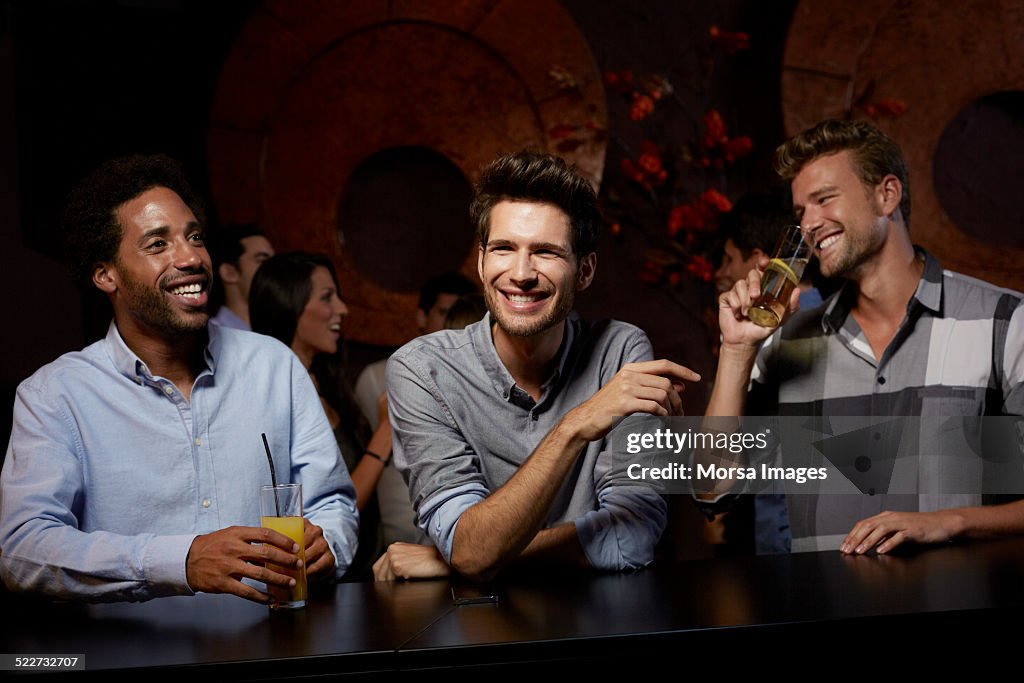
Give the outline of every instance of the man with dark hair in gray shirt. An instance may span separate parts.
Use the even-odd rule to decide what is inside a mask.
[[[430,535],[437,548],[394,543],[374,567],[377,579],[418,578],[456,572],[475,580],[490,578],[512,561],[523,559],[605,569],[623,569],[648,565],[666,521],[665,503],[653,489],[616,475],[611,466],[611,432],[617,417],[641,412],[660,416],[681,414],[681,383],[700,379],[693,371],[666,360],[653,361],[651,345],[640,328],[618,322],[585,323],[572,313],[575,294],[589,287],[596,270],[597,200],[589,183],[556,157],[524,152],[499,158],[483,170],[471,211],[480,241],[478,265],[489,315],[464,330],[449,330],[417,339],[396,352],[389,361],[387,379],[395,461],[409,484],[420,527]]]

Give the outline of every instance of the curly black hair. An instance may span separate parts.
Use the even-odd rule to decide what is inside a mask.
[[[91,172],[69,195],[63,215],[63,230],[65,257],[74,279],[82,288],[91,289],[92,276],[97,263],[114,261],[123,232],[116,215],[117,208],[154,187],[165,187],[175,192],[192,211],[201,225],[205,225],[205,211],[202,201],[192,189],[179,162],[165,155],[133,155],[107,161]]]

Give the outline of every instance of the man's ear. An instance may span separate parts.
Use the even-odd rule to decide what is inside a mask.
[[[596,252],[591,252],[583,257],[580,261],[577,274],[577,280],[576,291],[582,291],[589,287],[596,273],[596,260],[597,262]]]
[[[117,291],[118,287],[116,270],[112,263],[102,262],[98,262],[94,267],[92,275],[92,282],[99,290],[109,295]]]
[[[222,283],[227,284],[237,284],[240,279],[240,274],[237,268],[233,265],[229,263],[222,263],[218,268],[218,275]]]
[[[751,248],[751,256],[743,262],[746,273],[747,272],[752,269],[757,268],[761,268],[764,260],[769,258],[769,255],[758,247]]]
[[[889,216],[899,208],[903,193],[902,183],[895,175],[889,174],[883,178],[877,186],[875,192],[880,211],[882,215]]]

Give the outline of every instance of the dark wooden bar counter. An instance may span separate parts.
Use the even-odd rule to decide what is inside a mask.
[[[871,669],[896,646],[903,653],[908,633],[936,644],[929,661],[953,656],[955,647],[983,647],[988,661],[1016,661],[1019,621],[1024,612],[1024,539],[929,548],[898,557],[845,557],[836,552],[702,561],[659,566],[632,574],[586,575],[553,574],[514,578],[497,583],[498,604],[454,605],[448,581],[342,584],[296,613],[271,613],[265,608],[228,595],[162,599],[140,604],[74,605],[3,595],[3,654],[84,654],[87,670],[138,677],[139,667],[228,679],[260,679],[454,668],[477,675],[497,664],[570,671],[643,670],[654,661],[714,661],[731,669],[752,670],[783,658],[790,662],[802,649],[823,649],[847,657],[868,647]]]

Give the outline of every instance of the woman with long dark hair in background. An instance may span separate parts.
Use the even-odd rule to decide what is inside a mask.
[[[385,401],[381,400],[379,425],[372,435],[355,402],[343,372],[339,342],[342,322],[348,311],[340,296],[334,265],[326,255],[289,251],[266,260],[253,278],[249,296],[249,310],[253,331],[275,337],[290,347],[310,373],[354,484],[360,513],[360,549],[347,578],[362,578],[380,551],[377,518],[373,496],[380,475],[391,456],[391,432]]]

